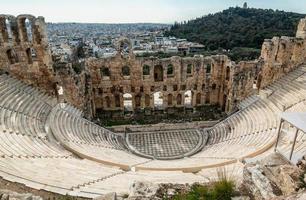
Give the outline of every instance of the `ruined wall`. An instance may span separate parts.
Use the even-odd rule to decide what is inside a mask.
[[[258,84],[257,84],[259,88],[264,88],[269,84],[273,82],[296,67],[305,62],[306,58],[306,18],[300,21],[297,32],[296,37],[288,37],[284,36],[280,37],[273,37],[275,38],[265,40],[262,47],[261,55],[260,59],[261,65],[261,70],[258,75]]]
[[[71,63],[54,63],[54,69],[56,76],[56,82],[57,86],[63,88],[63,94],[58,94],[58,102],[67,102],[84,111],[85,117],[91,118],[93,114],[92,111],[93,105],[91,105],[91,97],[92,99],[91,93],[92,89],[91,88],[91,80],[85,70],[82,73],[78,74],[74,71]]]
[[[119,54],[115,57],[99,59],[93,58],[86,60],[86,66],[92,79],[93,101],[96,109],[100,109],[108,111],[130,109],[125,107],[124,102],[132,101],[132,106],[131,110],[143,109],[164,110],[183,107],[192,108],[206,104],[219,105],[227,112],[231,111],[235,108],[234,98],[241,99],[251,93],[252,89],[253,79],[255,72],[252,68],[243,63],[237,65],[229,60],[227,56],[221,55],[205,57],[201,56],[189,57],[184,58],[180,57],[175,57],[160,59],[151,57],[147,58],[137,58],[133,55],[125,56]],[[161,93],[161,100],[162,104],[158,106],[154,97],[157,93]],[[191,93],[191,101],[186,100]],[[238,81],[233,77],[239,76]]]
[[[258,88],[263,88],[305,61],[306,55],[306,18],[301,20],[298,28],[296,37],[276,37],[264,41],[259,61],[244,61],[237,64],[231,61],[227,56],[219,55],[205,57],[201,56],[189,57],[175,57],[159,59],[154,57],[141,58],[134,55],[126,49],[126,45],[119,44],[118,53],[115,57],[105,58],[89,58],[85,59],[84,69],[79,74],[74,71],[71,63],[53,63],[48,45],[44,17],[34,17],[30,15],[22,15],[16,16],[0,15],[0,70],[8,73],[30,84],[37,86],[52,94],[56,94],[56,88],[60,86],[64,92],[59,97],[59,101],[66,101],[83,110],[88,118],[95,115],[96,111],[127,111],[131,112],[144,111],[159,111],[166,112],[172,109],[192,109],[205,105],[219,105],[226,113],[235,110],[238,103],[245,98],[254,93],[254,83]]]
[[[52,94],[54,93],[54,78],[53,74],[51,54],[48,47],[48,42],[46,32],[44,17],[36,17],[29,15],[20,15],[16,17],[7,15],[0,15],[0,67],[1,71],[7,72],[21,80],[39,87]]]

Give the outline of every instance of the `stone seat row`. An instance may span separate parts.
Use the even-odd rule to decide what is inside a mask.
[[[53,125],[51,125],[52,130],[56,130],[62,133],[58,136],[63,138],[64,140],[69,141],[73,141],[77,143],[81,143],[104,147],[107,148],[124,149],[124,146],[122,144],[123,140],[121,136],[115,134],[92,123],[84,119],[74,115],[61,109],[56,109],[54,115],[52,115],[52,119]]]
[[[66,151],[61,147],[55,143],[50,143],[47,139],[36,137],[32,137],[30,136],[7,132],[6,130],[0,127],[0,156],[3,157],[68,157],[72,155],[71,152]]]
[[[0,176],[10,181],[24,184],[29,187],[40,190],[45,190],[65,195],[71,193],[73,194],[76,189],[88,183],[92,183],[122,172],[120,169],[107,167],[88,160],[82,160],[69,157],[67,158],[14,158],[7,157],[3,158],[0,158]],[[85,197],[93,197],[98,195],[81,194],[79,191],[78,195]]]
[[[37,100],[50,105],[52,107],[56,105],[57,103],[56,99],[42,92],[38,89],[36,89],[36,88],[26,84],[23,82],[8,75],[4,74],[0,75],[0,85],[7,85],[7,87],[12,87],[21,92],[29,94],[35,97],[36,97]]]
[[[9,109],[0,108],[1,112],[0,113],[0,125],[4,127],[8,132],[12,132],[29,135],[42,137],[46,137],[46,134],[44,129],[44,125],[42,121],[32,117],[18,113],[15,111],[7,110]]]

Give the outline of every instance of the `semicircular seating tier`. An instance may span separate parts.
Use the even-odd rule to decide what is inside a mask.
[[[271,147],[275,144],[278,124],[280,120],[279,114],[285,111],[306,111],[306,66],[301,66],[259,92],[259,95],[254,95],[241,102],[240,110],[209,129],[197,129],[131,133],[121,134],[112,132],[89,121],[82,117],[82,112],[67,104],[58,104],[55,99],[28,85],[5,74],[0,75],[0,176],[7,180],[24,184],[29,187],[58,193],[92,198],[110,192],[127,193],[130,185],[134,181],[149,181],[153,183],[182,183],[205,182],[216,176],[215,170],[221,166],[241,174],[243,165],[240,161],[244,159],[257,159],[272,152]],[[303,134],[297,138],[296,152],[301,155],[306,153],[306,141]],[[291,147],[290,143],[280,143],[283,152],[289,152]]]

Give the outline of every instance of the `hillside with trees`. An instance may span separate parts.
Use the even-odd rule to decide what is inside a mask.
[[[185,38],[190,41],[200,43],[206,46],[206,52],[213,52],[211,53],[227,50],[233,50],[228,52],[229,56],[236,60],[241,60],[253,58],[256,58],[259,54],[262,43],[266,38],[271,38],[274,36],[294,36],[296,31],[297,25],[300,19],[306,15],[302,14],[269,9],[263,9],[232,7],[221,12],[204,16],[187,22],[175,23],[170,30],[165,33],[168,36],[174,36],[180,38]]]

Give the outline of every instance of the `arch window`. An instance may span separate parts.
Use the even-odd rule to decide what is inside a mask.
[[[128,66],[124,66],[123,68],[122,66],[122,72],[123,76],[130,76],[130,68]]]
[[[158,82],[163,81],[163,67],[160,65],[158,65],[154,67],[154,78],[155,82]]]
[[[167,74],[168,76],[172,76],[174,73],[174,68],[172,64],[169,64],[167,67]]]
[[[148,65],[143,65],[143,75],[150,75],[150,66]]]

